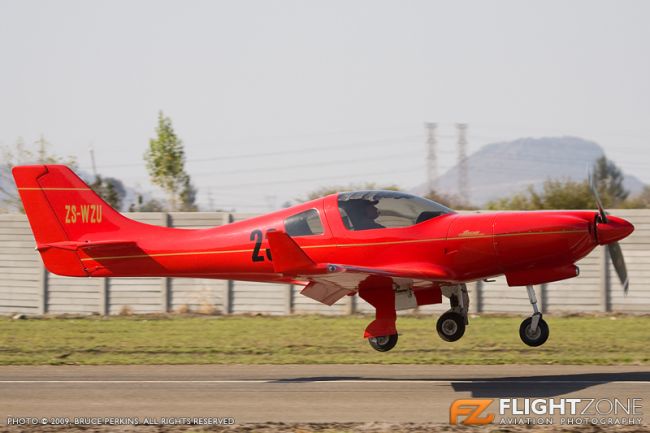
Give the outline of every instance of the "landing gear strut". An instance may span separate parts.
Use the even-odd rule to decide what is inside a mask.
[[[537,304],[537,300],[534,289],[532,285],[528,285],[527,288],[528,296],[533,309],[533,315],[525,320],[521,323],[519,332],[521,340],[526,344],[533,347],[539,346],[545,343],[549,336],[549,327],[542,317],[542,313],[538,309]]]
[[[468,316],[469,298],[465,284],[453,286],[447,286],[442,288],[443,295],[449,297],[450,301],[450,309],[439,317],[436,325],[436,329],[440,337],[445,341],[451,342],[456,341],[464,335],[465,329],[468,322]]]
[[[375,307],[375,319],[367,327],[364,333],[364,337],[368,339],[370,346],[374,349],[381,352],[386,352],[394,348],[397,343],[398,338],[396,326],[395,294],[391,286],[387,286],[370,289],[360,288],[359,292],[359,296],[371,305]]]

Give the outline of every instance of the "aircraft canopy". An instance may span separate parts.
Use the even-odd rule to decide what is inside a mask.
[[[345,227],[350,230],[363,230],[385,228],[394,228],[411,226],[445,214],[453,213],[453,210],[433,201],[402,192],[390,191],[357,191],[338,194],[338,205]]]

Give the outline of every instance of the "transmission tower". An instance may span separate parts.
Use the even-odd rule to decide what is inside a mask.
[[[425,127],[427,130],[427,183],[428,193],[436,190],[436,182],[438,177],[437,156],[437,146],[436,133],[437,123],[426,122]]]
[[[459,194],[464,201],[468,203],[469,201],[468,174],[467,157],[467,131],[468,125],[465,123],[457,123],[458,137],[458,190]]]

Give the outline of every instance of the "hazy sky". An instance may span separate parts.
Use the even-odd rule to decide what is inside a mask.
[[[0,145],[12,145],[19,136],[32,143],[42,133],[53,145],[54,153],[76,155],[82,168],[90,170],[89,145],[94,146],[100,173],[123,179],[126,184],[150,190],[142,157],[155,126],[159,109],[170,116],[186,147],[189,171],[200,192],[200,203],[246,211],[265,211],[321,185],[371,181],[411,187],[425,181],[423,121],[439,121],[441,172],[453,165],[455,154],[455,122],[469,122],[470,151],[490,142],[529,136],[574,135],[597,141],[624,170],[650,183],[650,1],[270,1],[0,1]]]

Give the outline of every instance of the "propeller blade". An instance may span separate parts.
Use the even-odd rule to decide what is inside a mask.
[[[595,180],[592,174],[590,172],[589,177],[589,182],[590,188],[593,194],[601,217],[601,221],[606,224],[608,221],[602,202],[599,196],[598,191],[595,184]]]
[[[608,251],[613,264],[620,281],[623,286],[624,293],[627,294],[629,285],[629,281],[626,266],[623,255],[622,251],[618,242],[614,242],[607,245]]]

